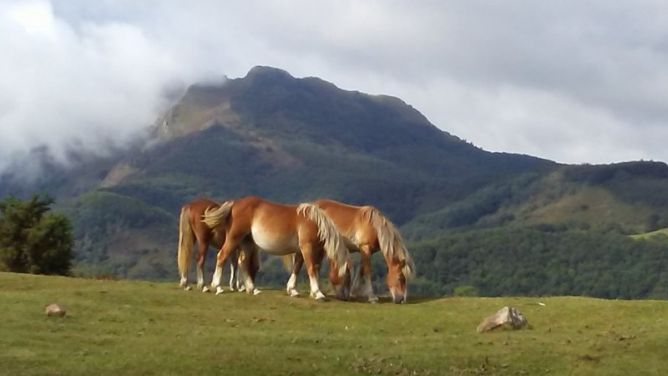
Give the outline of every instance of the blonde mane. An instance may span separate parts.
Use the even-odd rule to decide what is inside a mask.
[[[361,216],[370,223],[376,231],[380,249],[384,256],[391,259],[395,258],[405,263],[402,272],[406,278],[411,278],[415,272],[415,268],[414,263],[396,226],[377,209],[371,206],[366,206],[361,209]]]
[[[207,208],[202,216],[202,221],[211,229],[216,229],[219,225],[224,225],[228,218],[233,206],[234,201],[227,201],[216,208]]]
[[[349,257],[349,253],[334,224],[325,214],[321,209],[314,205],[309,203],[302,203],[297,208],[297,213],[315,222],[318,229],[318,235],[320,239],[324,244],[324,248],[328,258],[335,261],[338,268],[339,278],[345,274],[347,264]]]

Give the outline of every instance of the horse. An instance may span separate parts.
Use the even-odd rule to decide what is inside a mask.
[[[188,273],[192,256],[193,243],[197,244],[196,264],[197,268],[197,287],[204,292],[209,292],[209,287],[204,285],[204,274],[203,269],[207,251],[211,242],[219,249],[225,234],[224,229],[216,228],[210,228],[201,221],[206,210],[220,207],[219,203],[206,198],[198,198],[182,206],[179,221],[179,239],[177,255],[177,261],[180,277],[180,287],[188,290],[192,289],[188,284]],[[254,280],[260,265],[257,250],[244,243],[244,248],[235,252],[235,261],[230,263],[230,290],[244,291],[245,287],[240,282],[239,268],[245,273],[246,277]],[[246,289],[247,292],[256,294],[261,291],[255,289]]]
[[[386,282],[395,303],[403,303],[407,301],[407,280],[414,276],[415,265],[395,225],[373,206],[355,206],[327,199],[314,200],[314,205],[322,209],[335,225],[350,251],[361,253],[361,265],[359,278],[364,280],[366,291],[365,293],[370,303],[375,303],[379,300],[374,293],[371,281],[371,255],[379,250],[382,252],[387,266],[387,273]],[[292,265],[292,272],[287,285],[288,294],[292,295],[296,293],[295,287],[298,275],[303,263],[298,255],[294,255]]]
[[[240,245],[251,243],[268,253],[275,255],[287,255],[295,253],[299,250],[306,265],[310,281],[310,295],[318,301],[327,299],[320,290],[318,282],[320,263],[324,251],[330,263],[330,281],[335,288],[338,297],[348,295],[344,289],[346,278],[349,282],[349,254],[334,225],[320,209],[313,204],[286,205],[271,202],[255,196],[249,196],[236,200],[226,202],[218,208],[206,210],[202,221],[210,228],[225,228],[225,240],[217,255],[217,263],[211,286],[219,293],[221,289],[222,267],[232,251]]]

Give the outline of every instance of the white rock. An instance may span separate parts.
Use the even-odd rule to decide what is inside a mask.
[[[493,315],[486,318],[478,325],[477,330],[479,332],[484,332],[493,330],[502,326],[505,329],[520,329],[528,325],[527,320],[521,312],[515,308],[507,306],[499,310]]]
[[[61,317],[65,316],[66,312],[66,311],[63,307],[59,305],[54,303],[49,305],[45,308],[45,312],[47,316],[56,316]]]

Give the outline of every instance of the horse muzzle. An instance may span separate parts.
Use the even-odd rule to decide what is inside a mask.
[[[401,304],[406,303],[407,298],[406,295],[400,294],[393,294],[393,303],[397,304]]]

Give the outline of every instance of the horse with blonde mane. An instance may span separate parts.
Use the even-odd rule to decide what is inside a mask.
[[[318,207],[312,204],[286,205],[270,202],[255,196],[250,196],[224,203],[217,209],[206,210],[202,221],[210,228],[225,228],[225,240],[217,255],[217,263],[212,283],[218,294],[221,290],[222,266],[233,250],[243,243],[252,243],[264,251],[274,255],[287,255],[295,253],[298,248],[306,265],[310,281],[311,296],[318,300],[325,300],[325,295],[319,290],[318,277],[323,251],[330,263],[330,281],[337,291],[337,297],[346,294],[340,290],[349,278],[349,258],[348,251],[334,225]]]
[[[382,252],[387,266],[387,273],[386,282],[395,303],[404,303],[407,299],[407,280],[413,276],[415,267],[412,259],[399,232],[392,222],[388,219],[377,209],[371,206],[354,206],[327,199],[323,199],[313,202],[316,206],[323,210],[332,221],[343,238],[350,251],[361,253],[361,265],[359,278],[364,281],[365,294],[370,302],[374,303],[379,300],[374,293],[371,281],[371,255],[379,250]],[[295,288],[297,277],[303,262],[296,254],[292,266],[292,272],[287,287],[288,294],[293,295],[297,294]]]
[[[182,206],[180,213],[179,228],[179,239],[177,257],[177,261],[180,277],[180,287],[188,290],[192,289],[188,284],[188,273],[192,256],[193,243],[197,244],[196,264],[197,276],[197,287],[207,293],[209,289],[204,283],[204,264],[208,248],[211,243],[218,249],[222,245],[225,234],[224,228],[210,228],[201,220],[206,210],[214,210],[222,205],[208,198],[198,198]],[[243,247],[235,251],[234,261],[230,263],[230,289],[241,291],[245,290],[249,293],[260,293],[256,288],[248,289],[240,283],[239,267],[244,273],[246,279],[254,280],[260,265],[257,250],[248,244],[243,244]]]

